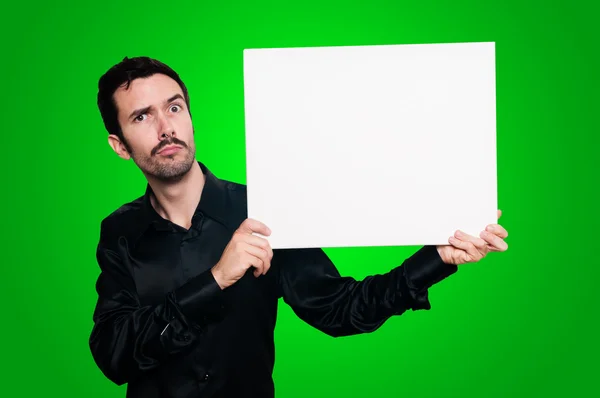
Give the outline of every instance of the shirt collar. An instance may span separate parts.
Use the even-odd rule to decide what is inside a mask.
[[[218,178],[201,162],[197,161],[205,177],[205,181],[200,201],[196,209],[193,217],[197,217],[201,214],[211,218],[227,227],[231,227],[229,221],[227,206],[227,187],[226,182]],[[157,213],[150,201],[152,190],[148,183],[142,201],[142,222],[139,224],[141,228],[139,236],[140,238],[149,227],[153,227],[157,230],[172,230],[171,224]]]

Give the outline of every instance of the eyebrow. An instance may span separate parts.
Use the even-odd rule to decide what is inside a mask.
[[[129,119],[131,119],[136,116],[147,112],[152,108],[152,106],[149,106],[135,110],[129,115]],[[164,105],[177,99],[185,100],[184,99],[181,94],[176,94],[164,101]]]

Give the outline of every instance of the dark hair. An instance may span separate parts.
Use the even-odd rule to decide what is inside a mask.
[[[124,139],[121,127],[118,121],[116,104],[113,94],[119,87],[124,86],[127,90],[134,79],[147,77],[157,74],[163,74],[172,78],[178,83],[183,92],[187,107],[189,112],[190,106],[190,102],[187,88],[176,72],[167,65],[157,60],[145,56],[130,58],[126,57],[119,63],[110,68],[99,80],[98,87],[98,91],[97,104],[106,129],[108,133],[116,135],[127,145]]]

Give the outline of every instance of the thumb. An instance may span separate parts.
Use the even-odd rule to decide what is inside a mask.
[[[251,234],[259,233],[265,236],[269,236],[271,232],[267,226],[260,222],[256,220],[248,218],[240,226],[237,230],[243,233],[253,235]]]

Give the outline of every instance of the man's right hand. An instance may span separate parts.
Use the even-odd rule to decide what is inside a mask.
[[[269,228],[261,222],[251,219],[246,219],[235,232],[232,238],[226,247],[219,261],[211,270],[215,279],[221,288],[224,289],[232,285],[240,279],[251,266],[255,268],[253,273],[255,277],[266,274],[270,267],[273,252],[268,241],[264,238],[252,234],[258,233],[264,236],[269,236],[271,232]]]

